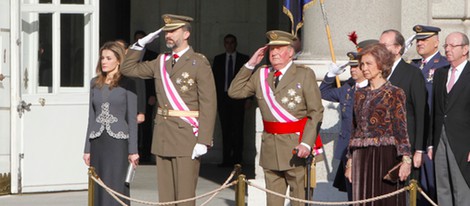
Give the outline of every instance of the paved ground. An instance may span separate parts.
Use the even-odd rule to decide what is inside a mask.
[[[70,192],[46,193],[0,196],[0,206],[87,206],[87,191],[74,191]],[[131,197],[142,200],[153,202],[157,202],[158,198],[156,184],[156,170],[155,166],[139,166],[131,189]],[[220,187],[230,174],[233,168],[219,168],[214,164],[202,164],[198,186],[197,195],[203,194],[216,189]],[[333,192],[330,183],[319,183],[318,188],[315,192],[314,199],[328,201],[344,201],[344,193]],[[235,193],[234,188],[229,188],[220,192],[213,200],[206,205],[210,206],[235,206]],[[248,166],[243,168],[243,173],[249,178],[254,178],[253,166]],[[196,205],[200,205],[208,199],[206,198],[196,201]],[[134,203],[131,205],[144,205]]]

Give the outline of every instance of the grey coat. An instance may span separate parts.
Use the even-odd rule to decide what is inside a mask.
[[[99,138],[102,133],[105,132],[115,139],[127,139],[129,144],[128,149],[128,154],[133,154],[138,153],[137,144],[137,122],[136,118],[137,114],[137,99],[135,82],[123,75],[117,87],[109,90],[107,86],[99,88],[95,86],[96,77],[92,79],[90,85],[90,92],[89,115],[88,126],[85,147],[85,153],[90,153],[90,139]]]

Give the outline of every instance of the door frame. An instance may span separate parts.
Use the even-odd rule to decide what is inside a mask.
[[[21,156],[23,152],[24,139],[22,128],[23,128],[22,121],[17,111],[17,106],[22,99],[21,88],[22,81],[20,80],[22,69],[22,33],[21,12],[34,12],[38,13],[49,12],[58,12],[64,14],[91,13],[84,18],[90,23],[85,23],[85,35],[84,43],[86,46],[85,54],[90,55],[89,60],[84,62],[84,87],[79,89],[61,88],[56,80],[53,93],[58,93],[70,90],[78,92],[81,94],[89,92],[89,80],[94,72],[94,65],[97,61],[97,56],[99,45],[99,0],[84,0],[85,3],[80,5],[66,4],[60,4],[60,0],[53,0],[51,4],[23,4],[24,0],[10,1],[10,25],[11,31],[10,37],[11,82],[10,116],[11,128],[10,156],[11,172],[11,193],[21,193],[22,181]],[[60,46],[56,46],[53,53],[53,59],[58,59],[60,56]],[[59,38],[54,38],[56,45],[60,45]]]

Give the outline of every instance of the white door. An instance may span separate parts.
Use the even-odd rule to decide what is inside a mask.
[[[10,28],[9,19],[10,15],[9,10],[9,0],[0,0],[0,195],[10,193],[10,191],[6,189],[10,183],[8,179],[10,172],[10,126],[11,128],[10,119],[10,87],[11,83],[10,66],[10,50],[9,46],[10,38]]]
[[[83,189],[87,188],[87,169],[82,160],[88,114],[89,80],[93,74],[98,52],[98,0],[21,0],[19,5],[19,52],[18,93],[18,122],[17,127],[18,135],[16,156],[18,164],[18,183],[17,188],[12,188],[12,193],[53,191]]]

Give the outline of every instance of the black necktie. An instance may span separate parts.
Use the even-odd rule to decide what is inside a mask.
[[[274,85],[276,88],[279,82],[279,79],[282,74],[282,72],[278,71],[277,70],[274,74],[275,79],[274,84]]]
[[[173,54],[172,64],[172,68],[176,62],[176,59],[180,57],[176,54]]]
[[[228,70],[227,73],[227,87],[229,87],[231,82],[233,78],[233,61],[231,53],[229,56],[227,70]]]

